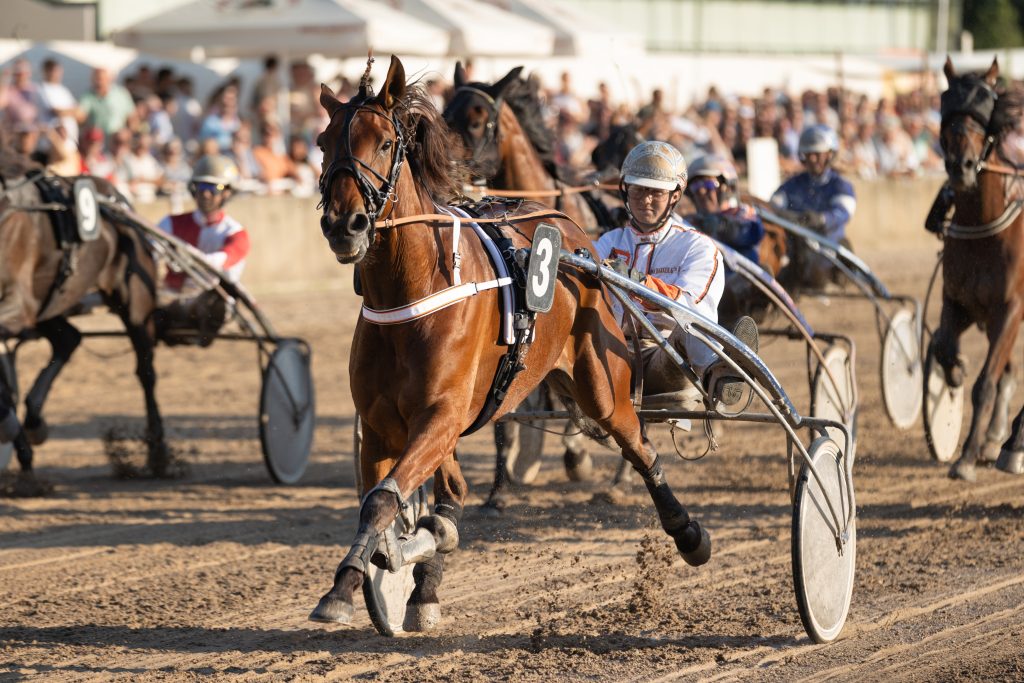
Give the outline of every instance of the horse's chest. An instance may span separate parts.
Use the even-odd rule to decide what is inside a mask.
[[[979,250],[965,250],[961,253],[946,254],[943,263],[944,293],[951,299],[975,314],[976,318],[983,315],[990,308],[1005,301],[1009,290],[1008,283],[1013,276],[1012,269],[1003,260],[1000,254],[992,254]]]

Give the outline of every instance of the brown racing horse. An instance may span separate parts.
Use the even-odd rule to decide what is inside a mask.
[[[1011,432],[1007,427],[1007,411],[1014,389],[1010,357],[1024,313],[1024,185],[1021,169],[1004,156],[1004,138],[1021,132],[1024,94],[1020,89],[997,90],[998,65],[995,61],[984,75],[957,75],[948,57],[944,69],[949,85],[941,100],[941,142],[955,209],[953,223],[947,228],[942,255],[943,283],[941,319],[930,348],[951,386],[961,386],[965,379],[958,343],[963,332],[974,323],[983,329],[990,343],[986,360],[972,391],[973,411],[970,428],[959,459],[951,468],[950,477],[975,480],[975,462],[997,460],[997,468],[1018,474],[1024,471],[1024,411],[1016,416]],[[982,421],[991,415],[987,430],[982,431]]]
[[[324,151],[324,169],[321,177],[322,231],[339,262],[356,264],[365,302],[353,339],[349,370],[354,402],[364,428],[360,462],[364,490],[355,542],[335,573],[333,586],[309,616],[316,621],[349,622],[353,611],[353,591],[361,585],[379,533],[392,523],[406,499],[433,474],[435,511],[419,523],[433,535],[439,553],[414,569],[416,585],[408,604],[406,630],[423,630],[437,623],[439,612],[437,593],[443,569],[443,556],[458,545],[457,525],[468,489],[455,456],[456,441],[485,408],[505,346],[498,343],[501,328],[498,289],[486,289],[426,316],[391,325],[369,322],[367,310],[388,312],[452,287],[456,261],[464,283],[492,281],[496,276],[481,240],[467,230],[457,246],[462,259],[454,259],[452,222],[436,220],[438,203],[458,194],[459,184],[450,158],[457,143],[420,87],[406,84],[403,64],[394,56],[379,95],[374,96],[365,75],[357,96],[344,104],[324,85],[320,99],[331,120],[317,142]],[[662,525],[686,560],[698,565],[710,558],[710,539],[679,503],[666,482],[654,448],[646,439],[629,397],[630,371],[627,347],[612,311],[609,294],[599,281],[574,270],[559,269],[552,310],[536,318],[535,334],[506,398],[492,418],[505,413],[550,374],[551,383],[612,437],[648,486]],[[520,219],[521,212],[502,205],[482,214],[505,216],[505,230],[517,248],[529,247],[540,219]],[[555,211],[528,204],[525,209],[541,209],[545,221],[558,227],[566,249],[594,248],[584,233]]]
[[[62,245],[46,205],[50,204],[68,217],[73,230],[76,208],[70,192],[75,179],[48,175],[44,169],[18,154],[0,139],[0,328],[0,335],[4,340],[42,336],[52,345],[52,356],[27,394],[24,425],[17,420],[11,387],[0,390],[0,441],[13,441],[20,467],[19,492],[27,494],[44,492],[34,480],[32,444],[41,444],[48,434],[41,410],[53,382],[81,340],[81,335],[65,316],[89,291],[98,290],[109,307],[123,320],[137,358],[136,373],[144,389],[147,415],[148,466],[154,475],[165,476],[168,460],[161,419],[155,397],[156,376],[153,363],[154,331],[151,318],[155,305],[155,263],[146,243],[134,230],[112,224],[96,215],[100,222],[98,238],[84,242],[66,241]],[[99,195],[120,198],[109,181],[93,178]],[[44,182],[66,198],[66,202],[43,196],[37,181]]]
[[[461,138],[468,153],[469,170],[475,181],[483,181],[496,195],[501,190],[532,191],[556,191],[575,182],[568,169],[557,167],[554,156],[555,138],[543,121],[541,103],[532,85],[520,76],[523,67],[516,67],[494,84],[469,82],[464,68],[458,62],[454,75],[455,91],[443,114],[445,121]],[[578,225],[591,229],[615,227],[607,225],[608,215],[595,192],[574,192],[536,198],[539,202],[563,212]]]

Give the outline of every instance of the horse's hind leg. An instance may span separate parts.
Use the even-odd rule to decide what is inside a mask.
[[[979,456],[979,462],[991,463],[996,461],[1003,447],[1003,442],[1010,436],[1009,421],[1009,404],[1013,397],[1016,387],[1016,382],[1013,376],[1013,364],[1008,362],[1004,371],[998,382],[995,402],[991,419],[986,432],[985,441]]]
[[[463,504],[467,491],[466,483],[457,462],[457,454],[453,454],[452,458],[444,462],[434,475],[434,514],[420,520],[419,526],[428,529],[436,539],[438,550],[430,559],[416,565],[413,572],[415,587],[410,597],[403,627],[406,631],[425,631],[433,629],[440,621],[441,613],[437,591],[442,580],[445,556],[458,546],[458,527],[463,511]]]
[[[156,398],[155,390],[157,377],[154,365],[154,357],[155,339],[146,326],[133,324],[126,318],[125,323],[136,357],[136,373],[144,392],[147,419],[146,440],[148,449],[147,466],[154,477],[165,477],[174,475],[170,468],[172,458],[166,444],[162,420]]]
[[[573,371],[574,397],[581,409],[611,435],[622,451],[622,455],[641,476],[656,508],[662,527],[673,539],[680,554],[687,563],[697,567],[710,560],[711,548],[710,537],[697,521],[692,519],[669,487],[653,445],[645,438],[629,395],[629,364],[606,349],[602,354],[592,347],[578,355]]]
[[[949,477],[972,481],[976,479],[975,464],[981,449],[982,441],[980,426],[983,419],[990,415],[996,401],[997,385],[1007,366],[1013,345],[1016,340],[1021,318],[1020,306],[1014,305],[1007,310],[998,311],[989,316],[986,327],[989,344],[988,354],[985,363],[972,391],[973,411],[970,428],[959,460],[950,468]]]
[[[24,427],[28,440],[35,445],[43,444],[47,438],[48,434],[47,424],[42,417],[43,406],[54,381],[81,342],[82,335],[65,317],[57,317],[40,322],[36,328],[45,339],[50,343],[52,351],[50,361],[39,374],[25,400],[26,408]]]

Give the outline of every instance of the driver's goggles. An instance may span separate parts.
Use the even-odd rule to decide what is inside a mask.
[[[208,192],[214,194],[219,194],[223,192],[227,189],[227,185],[219,183],[201,182],[192,182],[190,185],[190,191],[194,194],[199,194],[204,192]]]
[[[718,180],[713,178],[705,177],[691,182],[689,186],[692,193],[708,193],[716,190],[721,186]]]

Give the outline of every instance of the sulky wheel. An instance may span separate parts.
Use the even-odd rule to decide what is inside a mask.
[[[8,349],[5,344],[0,344],[0,391],[9,391],[11,405],[17,406],[19,399],[19,395],[14,352]],[[5,443],[0,443],[0,471],[4,470],[10,463],[14,449],[13,441]]]
[[[843,346],[833,345],[827,349],[824,355],[824,364],[819,365],[814,375],[810,413],[814,417],[827,419],[846,424],[850,434],[851,443],[850,447],[851,459],[855,452],[856,438],[856,424],[857,408],[854,404],[856,394],[853,374],[848,352]],[[840,430],[828,427],[827,432],[836,443],[842,444],[845,440]],[[849,407],[850,415],[848,420],[844,407]]]
[[[795,592],[801,620],[809,637],[818,644],[833,641],[842,630],[849,611],[854,583],[856,551],[856,524],[852,475],[836,443],[827,437],[820,437],[813,442],[809,450],[810,459],[818,476],[814,476],[810,467],[805,462],[796,483],[792,525],[792,564]],[[830,511],[830,504],[839,522],[838,526]]]
[[[923,383],[923,420],[927,445],[932,458],[943,463],[951,461],[957,451],[963,421],[964,403],[964,386],[953,388],[947,384],[944,371],[929,349],[924,366]]]
[[[913,313],[907,309],[903,309],[894,314],[883,340],[880,369],[882,394],[886,410],[893,424],[900,429],[909,429],[916,421],[922,407],[922,393],[918,390],[923,380],[923,373],[919,343],[918,324]]]
[[[263,376],[260,407],[260,436],[264,460],[273,481],[283,484],[295,484],[302,476],[308,463],[315,423],[315,403],[308,345],[303,340],[287,338],[278,340],[275,350],[270,354]]]

